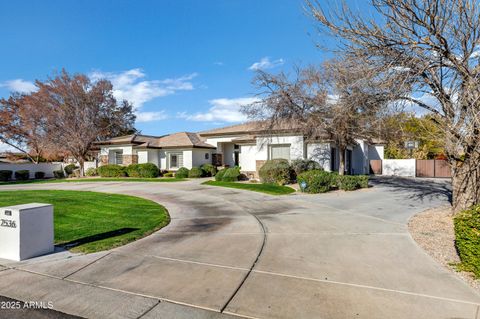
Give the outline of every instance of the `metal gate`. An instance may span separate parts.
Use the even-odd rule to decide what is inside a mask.
[[[451,177],[451,168],[446,160],[416,160],[416,177],[430,177],[447,178]]]
[[[382,174],[382,160],[370,160],[370,172],[371,174],[380,175]]]

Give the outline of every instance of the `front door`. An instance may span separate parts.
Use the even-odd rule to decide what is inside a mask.
[[[236,151],[234,153],[234,160],[235,166],[239,166],[239,153],[240,152]]]
[[[348,150],[347,148],[346,155],[346,174],[352,174],[352,150]]]

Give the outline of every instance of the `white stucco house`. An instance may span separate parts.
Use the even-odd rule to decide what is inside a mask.
[[[133,163],[153,163],[163,170],[175,171],[181,167],[191,168],[200,166],[206,163],[211,163],[217,166],[240,166],[242,172],[251,177],[256,177],[259,168],[269,159],[283,158],[291,161],[297,159],[311,159],[317,161],[327,171],[337,170],[339,165],[338,149],[334,143],[325,138],[321,140],[310,140],[294,129],[281,128],[265,130],[258,122],[249,122],[245,123],[196,133],[183,132],[162,136],[148,136],[136,134],[114,138],[100,143],[100,163],[127,165]],[[346,169],[349,174],[369,174],[369,160],[376,159],[383,159],[384,146],[358,138],[356,145],[351,145],[346,152]]]

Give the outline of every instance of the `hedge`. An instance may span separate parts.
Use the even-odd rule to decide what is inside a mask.
[[[75,169],[77,169],[77,166],[76,165],[72,163],[73,164],[69,164],[64,167],[64,171],[66,172],[67,176],[72,175]]]
[[[291,167],[288,161],[284,159],[275,159],[266,161],[262,167],[260,168],[259,173],[260,179],[262,183],[284,185],[290,182],[294,179],[294,172]]]
[[[11,180],[13,173],[13,171],[9,170],[0,170],[0,181],[7,181]]]
[[[307,171],[297,176],[297,180],[300,186],[301,192],[314,193],[322,193],[327,192],[335,188],[336,184],[336,174],[328,172],[321,170],[310,170],[312,171]]]
[[[98,174],[97,169],[93,167],[91,167],[87,169],[85,173],[86,176],[97,176]]]
[[[318,162],[312,160],[304,159],[299,159],[292,161],[291,166],[297,176],[302,173],[307,171],[314,170],[322,170],[322,168]]]
[[[227,168],[223,168],[225,169],[221,169],[220,172],[219,170],[215,176],[215,180],[218,181],[222,181],[224,175],[227,170]]]
[[[463,270],[473,272],[477,278],[480,278],[480,204],[460,213],[454,218],[455,240],[455,245],[462,263],[458,266]]]
[[[240,174],[240,168],[238,167],[234,167],[232,168],[228,168],[223,175],[222,180],[222,181],[227,182],[231,182],[238,181]]]
[[[203,176],[204,175],[204,171],[201,168],[197,167],[191,167],[193,168],[189,171],[188,176],[190,178],[199,178]]]
[[[28,170],[19,170],[14,173],[16,181],[17,180],[27,180],[29,179],[29,175],[30,171]]]
[[[97,169],[98,173],[101,177],[124,177],[126,176],[126,172],[125,167],[119,165],[113,164],[107,164],[109,165],[105,165],[101,166]]]
[[[167,173],[163,173],[163,177],[174,177],[174,173],[172,172],[165,172]]]
[[[155,178],[159,176],[160,174],[159,168],[154,164],[152,163],[144,163],[140,164],[132,164],[128,166],[127,165],[126,172],[129,177],[151,178]]]
[[[39,171],[38,171],[34,173],[35,179],[44,179],[45,177],[45,172]]]
[[[180,168],[179,168],[175,174],[175,178],[187,178],[189,174],[189,170],[187,168],[183,167],[182,167]]]
[[[347,191],[351,191],[362,188],[368,188],[368,176],[364,175],[337,175],[337,184],[338,188]]]
[[[58,179],[65,178],[65,174],[62,168],[61,170],[57,170],[53,171],[53,173],[54,177]]]
[[[210,164],[203,164],[201,167],[201,168],[204,172],[204,175],[208,177],[210,177],[215,176],[217,172],[217,168],[214,165]]]

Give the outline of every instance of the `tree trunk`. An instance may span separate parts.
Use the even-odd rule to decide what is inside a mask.
[[[346,148],[344,147],[339,147],[339,175],[344,175],[345,173],[345,167],[346,165],[345,160],[345,156]]]
[[[85,162],[84,158],[79,158],[78,160],[80,168],[80,177],[84,177],[84,162]]]
[[[469,208],[472,206],[480,203],[480,155],[474,155],[470,158],[468,158],[463,162],[455,163],[452,170],[452,188],[453,192],[452,203],[454,214]]]

